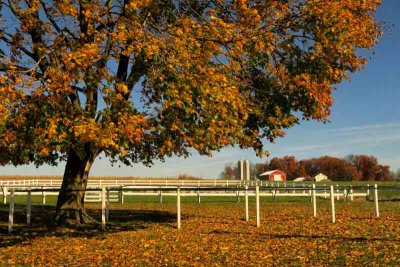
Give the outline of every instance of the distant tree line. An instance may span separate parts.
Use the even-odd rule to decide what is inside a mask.
[[[400,169],[396,172],[392,172],[388,165],[380,165],[376,157],[368,155],[350,155],[344,158],[340,158],[329,156],[322,156],[318,158],[304,159],[299,161],[293,156],[275,157],[264,163],[251,164],[251,177],[256,178],[264,171],[278,169],[284,171],[287,175],[287,180],[292,180],[298,177],[305,177],[306,179],[310,179],[319,173],[323,173],[328,176],[329,179],[335,181],[388,181],[396,179],[400,179]],[[237,172],[237,163],[228,163],[224,168],[220,175],[220,179],[235,179]]]

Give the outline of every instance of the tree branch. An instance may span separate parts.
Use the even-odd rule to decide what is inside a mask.
[[[36,61],[36,58],[35,60],[34,55],[33,53],[29,51],[25,48],[21,46],[19,46],[18,49],[19,49],[23,52],[28,56],[34,60]],[[3,36],[0,36],[0,39],[7,43],[8,44],[12,46],[13,46],[17,45],[11,40],[6,38],[5,35],[1,35]]]
[[[127,84],[129,91],[129,92],[126,97],[125,95],[126,100],[128,99],[130,95],[132,90],[135,85],[146,72],[147,68],[148,68],[148,64],[147,64],[142,56],[138,56],[135,60],[135,63],[132,65],[130,73],[127,79]]]
[[[17,9],[17,8],[12,0],[10,0],[8,1],[9,5],[8,6],[9,8],[12,12],[16,18],[20,19],[20,15]]]
[[[68,96],[74,109],[80,113],[82,112],[82,108],[80,100],[77,93],[75,92],[68,94]]]
[[[61,31],[61,30],[57,23],[56,22],[49,13],[47,9],[47,7],[44,1],[42,0],[40,0],[40,2],[43,8],[44,12],[45,13],[47,18],[51,23],[58,33],[62,32]]]
[[[31,68],[29,69],[25,67],[19,66],[10,66],[6,64],[0,62],[0,72],[11,71],[17,72],[24,73],[29,76],[35,75],[34,76],[37,78],[42,78],[43,76],[43,74],[39,72],[36,72],[35,69],[37,68],[38,64],[36,64]]]

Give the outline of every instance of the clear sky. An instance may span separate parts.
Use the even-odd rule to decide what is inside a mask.
[[[300,159],[327,155],[343,157],[349,154],[366,154],[376,156],[381,163],[389,165],[393,171],[400,168],[400,18],[400,0],[384,0],[378,11],[378,20],[386,22],[387,29],[380,41],[374,49],[375,53],[369,63],[366,70],[355,74],[350,82],[345,82],[339,85],[337,91],[333,94],[335,99],[329,124],[322,124],[311,121],[306,121],[288,130],[285,137],[277,140],[274,144],[265,143],[266,149],[270,150],[271,154],[269,158],[258,159],[252,150],[243,150],[232,148],[228,148],[214,154],[212,158],[198,156],[195,152],[190,158],[170,158],[164,163],[158,162],[150,168],[138,164],[132,167],[118,166],[112,167],[106,159],[98,159],[92,168],[91,175],[112,176],[139,176],[170,177],[185,173],[191,175],[209,178],[216,178],[223,169],[224,165],[242,159],[248,159],[254,163],[261,162],[276,156],[293,155]],[[37,169],[33,166],[21,166],[16,168],[12,166],[0,166],[0,174],[37,175],[62,175],[65,165],[61,164],[57,167],[42,166]]]

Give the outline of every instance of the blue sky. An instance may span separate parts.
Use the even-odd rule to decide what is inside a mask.
[[[384,0],[378,11],[378,20],[387,22],[388,29],[375,48],[375,53],[369,63],[366,70],[355,74],[350,82],[345,82],[339,85],[337,90],[334,94],[334,104],[329,124],[322,124],[312,121],[306,121],[288,130],[285,137],[277,140],[275,144],[265,143],[266,149],[270,150],[271,154],[269,158],[258,159],[252,150],[244,150],[228,148],[214,154],[212,158],[198,156],[196,153],[187,159],[181,158],[170,158],[164,163],[158,162],[150,168],[138,164],[132,167],[118,166],[112,167],[106,159],[97,160],[92,168],[91,175],[117,176],[141,176],[170,177],[185,173],[191,175],[209,178],[216,178],[222,170],[225,164],[242,159],[248,159],[253,162],[261,162],[276,156],[293,155],[300,159],[328,155],[343,157],[349,154],[366,154],[376,156],[381,163],[389,165],[393,171],[400,168],[400,26],[400,0]],[[57,167],[42,166],[37,169],[33,166],[21,166],[16,168],[12,166],[0,166],[0,174],[39,175],[62,175],[65,165],[61,164]],[[390,26],[394,23],[394,28]]]

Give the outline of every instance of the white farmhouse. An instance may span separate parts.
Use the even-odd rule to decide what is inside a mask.
[[[328,176],[322,173],[320,173],[318,174],[314,177],[315,182],[316,181],[317,182],[321,181],[328,180]]]

